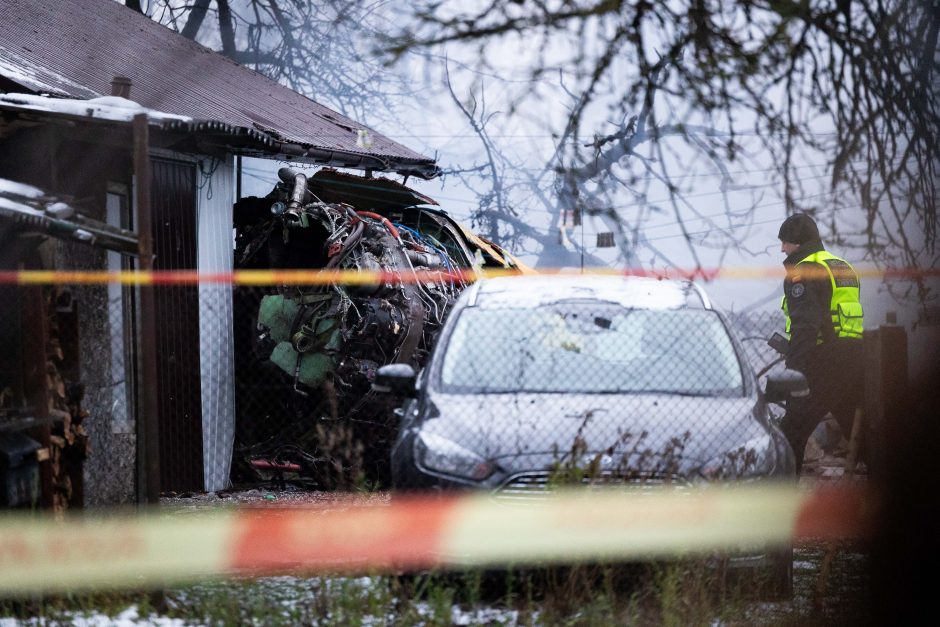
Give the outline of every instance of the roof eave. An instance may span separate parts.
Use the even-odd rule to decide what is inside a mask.
[[[196,135],[200,146],[205,150],[222,149],[237,154],[265,158],[299,161],[316,165],[348,168],[380,172],[392,172],[405,176],[413,176],[427,180],[440,176],[442,171],[433,160],[412,160],[375,153],[355,152],[332,148],[325,148],[274,137],[270,134],[260,130],[230,125],[226,123],[207,121],[171,121],[160,125],[162,130],[184,132]]]
[[[325,148],[279,138],[261,130],[238,126],[219,121],[182,119],[157,120],[150,118],[150,126],[167,133],[184,135],[180,140],[174,142],[182,152],[198,149],[208,154],[220,149],[228,152],[263,158],[293,160],[318,165],[358,169],[367,171],[392,172],[408,177],[413,176],[427,180],[435,178],[441,174],[441,170],[433,160],[417,160],[365,152],[355,152],[332,148]],[[129,122],[67,113],[38,110],[33,107],[8,103],[0,103],[0,109],[35,122],[48,121],[65,121],[129,126]]]

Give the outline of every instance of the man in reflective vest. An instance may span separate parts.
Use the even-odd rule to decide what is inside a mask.
[[[808,380],[811,394],[807,397],[789,400],[781,428],[795,452],[798,472],[801,468],[807,439],[829,411],[833,414],[846,438],[850,435],[856,407],[860,407],[863,401],[863,314],[859,296],[860,286],[858,277],[851,265],[825,250],[820,238],[816,223],[807,214],[795,214],[784,221],[779,231],[786,273],[782,306],[786,319],[786,331],[790,339],[786,360],[787,367],[802,372]]]

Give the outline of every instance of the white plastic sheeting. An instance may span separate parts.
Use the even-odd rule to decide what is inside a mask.
[[[215,491],[228,487],[234,441],[235,422],[233,308],[231,283],[212,284],[200,283],[199,288],[199,317],[202,426],[203,430],[204,490]],[[207,158],[200,163],[198,202],[198,241],[197,266],[200,273],[229,273],[233,270],[232,219],[234,180],[233,158],[229,157],[221,162]]]

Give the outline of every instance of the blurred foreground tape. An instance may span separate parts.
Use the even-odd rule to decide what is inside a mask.
[[[350,269],[294,270],[243,270],[219,273],[202,273],[195,271],[54,271],[40,270],[0,271],[0,284],[39,285],[80,284],[174,285],[214,284],[253,285],[373,285],[396,282],[408,284],[428,282],[472,282],[482,278],[518,275],[520,271],[513,269],[488,268],[481,270],[465,268],[452,270],[366,271]],[[587,268],[583,271],[538,268],[536,272],[543,275],[576,274],[649,277],[658,279],[697,280],[733,279],[740,280],[783,279],[786,272],[782,266],[767,267],[738,266],[734,267],[655,269],[631,268]],[[940,268],[903,267],[882,269],[868,266],[858,266],[854,269],[861,278],[882,278],[892,280],[940,277]],[[829,278],[825,270],[802,269],[802,278]]]
[[[74,517],[59,521],[11,516],[0,517],[0,595],[98,588],[142,588],[209,575],[254,575],[284,573],[352,573],[435,567],[520,564],[659,558],[710,552],[758,542],[779,543],[806,538],[861,538],[868,535],[871,512],[865,493],[857,487],[843,486],[807,492],[792,486],[715,487],[688,491],[668,490],[635,492],[592,490],[558,493],[539,501],[510,505],[479,495],[432,498],[395,498],[392,504],[333,503],[329,508],[260,508],[209,512],[165,511],[138,516]]]

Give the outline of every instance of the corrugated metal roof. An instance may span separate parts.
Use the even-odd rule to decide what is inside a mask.
[[[147,108],[261,131],[279,141],[316,149],[313,154],[335,151],[351,156],[360,155],[374,168],[377,157],[393,170],[429,177],[438,174],[434,161],[362,125],[204,47],[111,0],[72,0],[52,3],[42,0],[0,0],[0,75],[33,91],[80,98],[109,95],[111,78],[120,75],[132,79],[131,99]],[[359,130],[368,130],[373,143],[367,150],[356,145]]]
[[[200,120],[145,108],[138,103],[115,97],[99,97],[86,100],[42,95],[14,93],[0,94],[0,136],[6,125],[49,123],[66,123],[73,129],[76,122],[89,126],[96,124],[105,125],[129,126],[135,114],[147,114],[149,125],[167,134],[159,143],[163,147],[202,154],[208,149],[220,149],[242,155],[299,160],[314,164],[382,171],[392,170],[401,174],[428,177],[436,174],[436,166],[399,160],[357,152],[298,145],[257,129],[238,126],[215,120]]]

